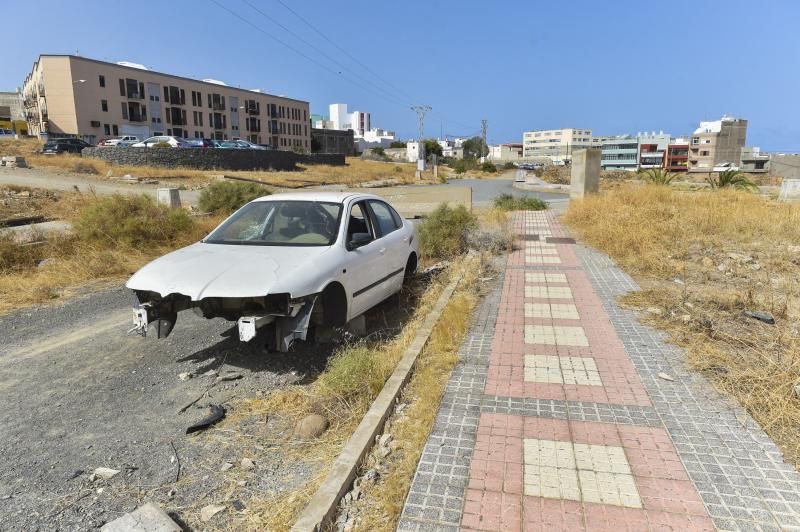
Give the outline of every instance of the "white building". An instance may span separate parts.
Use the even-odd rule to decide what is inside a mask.
[[[513,143],[508,144],[498,144],[489,146],[488,158],[490,161],[503,163],[504,162],[514,162],[522,160],[523,154],[523,144]]]
[[[556,163],[571,161],[574,151],[597,146],[593,142],[591,130],[587,129],[566,128],[554,130],[536,130],[523,133],[523,158],[527,159],[541,157],[545,157]]]
[[[420,153],[420,142],[416,141],[408,141],[406,145],[406,153],[408,162],[415,162],[419,159]]]
[[[371,123],[371,114],[368,112],[354,111],[350,114],[347,109],[347,104],[338,103],[329,105],[330,120],[325,122],[324,126],[330,124],[330,129],[343,130],[353,130],[354,134],[354,139],[357,151],[363,151],[370,148],[380,147],[387,148],[396,138],[395,133],[381,128],[372,128]]]

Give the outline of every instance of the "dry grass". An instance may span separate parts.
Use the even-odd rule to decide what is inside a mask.
[[[0,141],[0,156],[10,156],[14,155],[27,157],[33,154],[37,151],[41,150],[43,144],[44,143],[35,138],[22,138],[18,139],[8,138],[2,138]]]
[[[327,368],[312,385],[291,387],[276,391],[266,397],[243,400],[232,411],[226,422],[236,424],[248,419],[262,419],[266,416],[279,416],[290,420],[289,426],[309,413],[321,413],[328,418],[331,427],[318,439],[307,442],[286,439],[276,451],[284,454],[284,460],[297,460],[311,465],[317,473],[299,488],[287,493],[258,496],[248,502],[248,528],[254,530],[288,530],[326,475],[329,467],[372,403],[446,285],[455,276],[475,276],[480,269],[461,258],[448,272],[432,283],[421,297],[412,317],[399,335],[389,342],[375,345],[358,344],[344,349],[331,358]],[[434,360],[452,345],[456,345],[464,330],[474,298],[469,294],[471,282],[462,282],[459,290],[443,313],[422,356],[420,370],[434,372],[439,368],[452,366],[445,355],[441,360]],[[423,403],[429,411],[430,403]]]
[[[357,505],[358,511],[357,530],[395,530],[401,511],[423,449],[433,425],[439,404],[451,372],[458,360],[458,349],[468,328],[471,315],[477,301],[477,279],[484,270],[478,263],[479,259],[475,257],[465,269],[460,290],[455,293],[442,315],[439,326],[435,329],[428,344],[419,358],[414,374],[401,399],[409,405],[402,415],[392,416],[383,432],[393,435],[396,449],[377,482],[363,489],[366,495]]]
[[[0,315],[25,306],[60,301],[93,288],[98,289],[117,284],[149,261],[172,250],[187,245],[200,239],[219,222],[220,218],[194,218],[190,225],[166,240],[145,245],[129,245],[121,241],[107,242],[81,238],[75,235],[63,235],[51,236],[34,246],[7,242],[3,247],[6,264],[21,264],[25,267],[0,267]],[[79,222],[81,214],[99,202],[93,195],[71,194],[62,194],[57,202],[47,205],[44,214],[65,219],[75,224]],[[48,258],[45,265],[37,266],[37,261]],[[35,261],[27,259],[35,248]],[[25,259],[17,261],[14,257]]]
[[[644,291],[626,296],[622,302],[648,310],[647,319],[670,333],[673,340],[687,350],[689,363],[742,404],[783,450],[788,461],[800,463],[800,400],[792,392],[800,374],[800,354],[797,329],[800,312],[800,287],[797,282],[800,267],[800,206],[773,202],[749,193],[733,191],[677,192],[667,187],[626,185],[612,191],[572,203],[564,219],[586,242],[608,253],[619,265],[639,278]],[[778,322],[771,326],[742,315],[744,310],[770,311]]]

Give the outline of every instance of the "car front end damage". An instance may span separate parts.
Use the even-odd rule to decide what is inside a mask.
[[[133,290],[137,301],[133,309],[133,327],[130,332],[146,336],[148,332],[155,333],[156,338],[165,338],[169,336],[177,320],[178,312],[190,310],[207,319],[220,318],[236,322],[240,341],[248,342],[255,338],[259,330],[265,331],[267,348],[272,351],[287,352],[294,341],[306,339],[314,308],[319,294],[311,294],[300,297],[292,297],[287,292],[257,297],[208,297],[195,301],[183,294],[173,293],[163,297],[155,292],[140,290]]]

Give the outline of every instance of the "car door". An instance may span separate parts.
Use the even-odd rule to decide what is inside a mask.
[[[382,200],[367,200],[382,244],[384,267],[387,276],[384,288],[385,298],[402,289],[403,275],[407,259],[408,247],[408,239],[406,234],[398,229],[402,227],[397,223],[399,216],[395,216],[391,207]]]
[[[384,262],[383,244],[377,237],[366,201],[357,201],[350,206],[349,212],[345,213],[347,226],[345,234],[346,258],[344,266],[346,273],[341,277],[350,298],[348,319],[354,318],[383,300],[385,292],[382,286],[385,275],[383,268]],[[350,248],[349,243],[355,233],[369,233],[371,240],[367,243],[355,248]]]

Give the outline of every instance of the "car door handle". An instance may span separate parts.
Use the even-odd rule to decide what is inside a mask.
[[[384,248],[379,249],[379,253],[384,254],[385,254],[386,250],[385,246]]]

